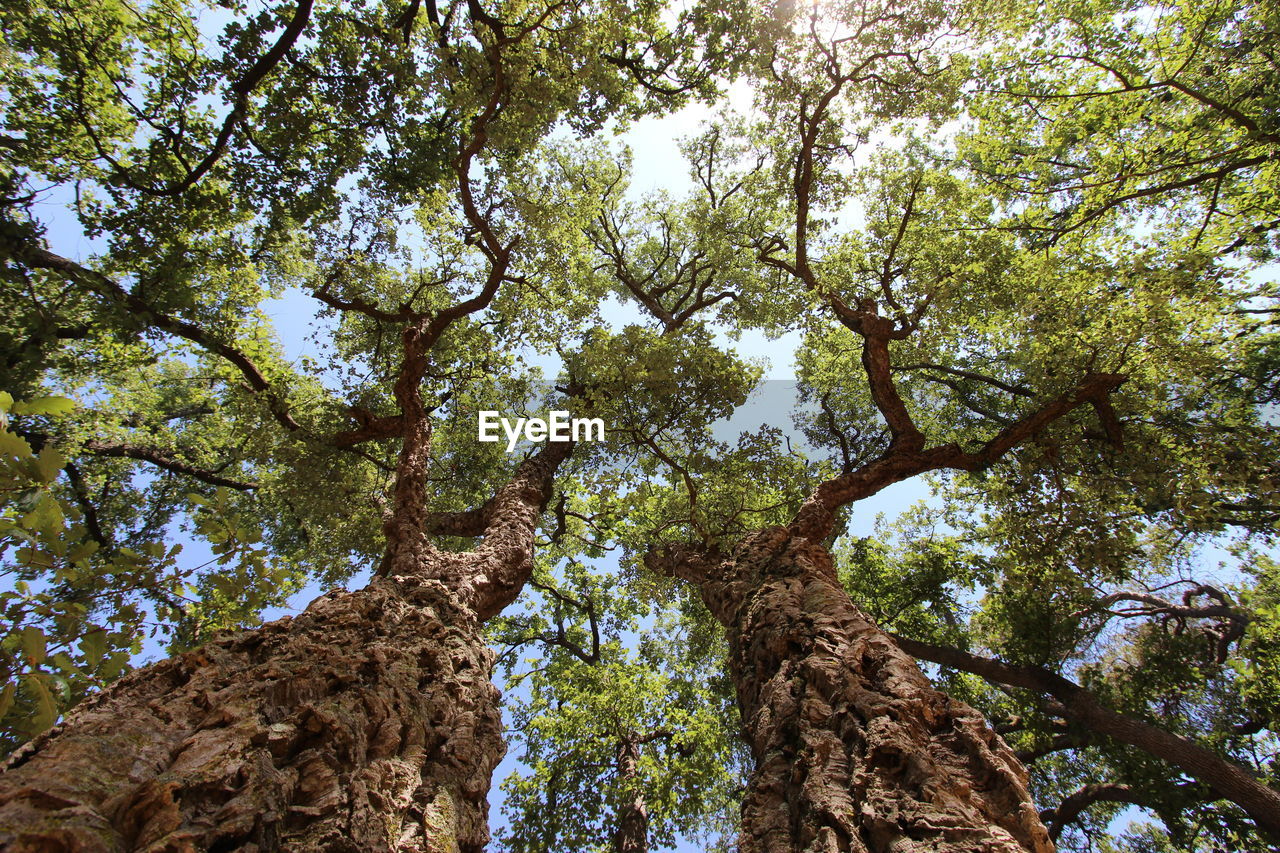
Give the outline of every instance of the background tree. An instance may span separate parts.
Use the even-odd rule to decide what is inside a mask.
[[[511,850],[614,850],[635,852],[672,847],[677,837],[702,837],[705,846],[718,839],[721,846],[735,835],[737,768],[736,714],[720,664],[723,652],[706,622],[657,617],[655,625],[642,631],[639,621],[655,619],[647,606],[613,578],[589,572],[577,561],[568,561],[559,579],[546,574],[530,584],[548,602],[530,601],[528,614],[513,614],[491,623],[491,632],[505,648],[499,663],[506,670],[512,738],[528,773],[514,773],[503,782],[510,829],[499,834],[500,845]]]

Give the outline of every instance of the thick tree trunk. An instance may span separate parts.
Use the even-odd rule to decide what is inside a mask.
[[[614,837],[614,846],[616,853],[649,853],[647,806],[642,792],[638,787],[638,773],[640,754],[640,739],[633,734],[619,740],[617,749],[616,770],[624,791],[617,817],[617,827]]]
[[[0,777],[0,849],[17,852],[159,850],[428,851],[432,853],[479,853],[488,839],[487,799],[491,775],[504,753],[497,689],[490,683],[493,657],[481,634],[481,624],[514,600],[531,573],[534,528],[552,488],[552,474],[573,448],[569,442],[552,443],[517,468],[514,477],[456,532],[485,539],[470,553],[440,552],[426,540],[423,481],[430,432],[406,441],[395,490],[396,506],[385,526],[389,542],[379,573],[364,590],[321,596],[301,615],[213,641],[190,653],[143,668],[81,703],[60,726],[17,751]]]
[[[650,565],[696,582],[704,601],[726,628],[745,735],[757,763],[743,801],[742,852],[865,851],[869,853],[1050,851],[1054,848],[1026,790],[1026,773],[1009,749],[974,709],[933,689],[913,661],[853,605],[837,581],[829,554],[822,546],[782,528],[771,528],[746,538],[730,559],[709,559],[676,549],[652,557]]]
[[[190,653],[141,669],[86,701],[61,726],[19,751],[0,778],[0,847],[13,851],[215,850],[480,851],[488,838],[486,798],[492,771],[504,753],[496,690],[489,681],[492,657],[479,634],[479,622],[440,582],[428,580],[409,585],[378,577],[363,591],[322,596],[299,616],[214,641]]]

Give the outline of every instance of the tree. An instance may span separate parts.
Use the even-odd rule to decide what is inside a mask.
[[[276,517],[262,524],[278,551],[340,562],[382,551],[373,580],[361,591],[320,599],[302,616],[200,647],[114,684],[78,708],[74,724],[39,736],[10,760],[3,826],[12,846],[108,849],[141,844],[479,848],[486,837],[485,793],[502,749],[490,655],[478,630],[517,595],[532,566],[533,527],[572,442],[555,442],[514,468],[476,511],[428,517],[428,470],[435,429],[426,394],[481,396],[485,389],[456,379],[492,364],[502,345],[471,317],[525,282],[520,266],[556,231],[554,211],[565,197],[533,198],[537,174],[511,181],[500,172],[528,155],[557,118],[587,131],[618,109],[645,110],[636,80],[663,92],[697,90],[719,58],[715,29],[690,34],[688,19],[659,24],[657,7],[510,6],[497,17],[475,2],[448,8],[358,9],[302,3],[226,25],[222,59],[209,59],[204,35],[182,7],[16,10],[7,21],[11,104],[5,249],[11,297],[24,308],[11,334],[19,391],[57,376],[41,358],[59,339],[118,338],[118,360],[144,368],[164,357],[160,334],[193,346],[194,372],[229,419],[233,453],[218,466],[254,468],[270,480],[236,481]],[[299,282],[342,316],[338,348],[360,353],[372,377],[345,389],[357,428],[336,431],[342,399],[282,361],[254,307],[285,281]],[[78,210],[88,233],[110,235],[107,257],[92,269],[46,249],[32,207],[43,179],[65,177],[107,193],[109,205],[78,193]],[[390,474],[382,542],[367,529],[308,548],[338,508],[296,492],[346,467],[360,480]],[[100,384],[102,418],[157,423],[201,418],[200,407],[131,409],[114,376],[71,372],[73,383]],[[89,439],[86,452],[140,460],[211,484],[221,477],[139,441],[103,447]],[[392,263],[404,205],[428,223],[423,247],[438,278]],[[443,551],[427,540],[427,523],[454,535],[484,537],[468,552]],[[473,472],[502,462],[436,448],[434,462]],[[226,85],[229,93],[221,122],[204,105]],[[542,202],[546,216],[539,225],[521,221]],[[376,456],[359,448],[371,439],[385,442]],[[76,319],[90,330],[62,333]]]
[[[960,140],[961,156],[991,198],[1016,204],[1006,225],[1036,245],[1098,246],[1118,230],[1128,230],[1133,262],[1101,267],[1124,282],[1131,300],[1136,276],[1195,294],[1163,345],[1156,331],[1180,302],[1172,294],[1141,308],[1142,332],[1124,332],[1117,312],[1107,312],[1108,333],[1149,354],[1129,362],[1123,447],[1102,468],[1059,443],[1046,445],[1036,467],[980,483],[952,483],[952,518],[970,544],[961,559],[978,570],[987,595],[957,631],[964,609],[951,599],[945,625],[915,623],[903,645],[914,654],[982,675],[995,689],[971,693],[1030,764],[1042,796],[1063,801],[1044,815],[1060,845],[1084,849],[1105,835],[1109,802],[1136,803],[1158,815],[1176,845],[1264,846],[1256,828],[1276,823],[1271,730],[1246,697],[1262,670],[1249,633],[1269,631],[1246,603],[1269,589],[1266,551],[1273,537],[1274,424],[1258,417],[1274,386],[1268,372],[1273,276],[1261,271],[1274,255],[1274,147],[1265,126],[1271,11],[1260,6],[1064,4],[1015,22],[1021,41],[991,54],[977,79],[973,129]],[[979,401],[982,376],[954,376]],[[1113,717],[1106,723],[1081,710],[1086,704]],[[1009,690],[1012,671],[1023,690]]]
[[[706,686],[663,682],[607,642],[584,645],[598,587],[563,588],[554,574],[619,544],[626,595],[678,602],[721,626],[752,771],[742,796],[741,850],[1042,850],[1093,802],[1140,802],[1173,772],[1105,741],[1079,753],[1117,778],[1078,789],[1042,816],[1031,802],[1080,780],[1080,766],[1053,758],[1031,784],[1019,758],[974,708],[984,705],[1030,759],[1043,731],[1149,734],[1126,743],[1175,764],[1190,737],[1150,721],[1152,697],[1120,679],[1095,684],[1091,642],[1155,661],[1166,694],[1197,692],[1187,707],[1218,709],[1233,647],[1248,700],[1263,709],[1274,678],[1267,554],[1240,544],[1260,580],[1241,598],[1203,581],[1180,604],[1157,587],[1191,535],[1206,543],[1226,526],[1267,537],[1276,449],[1255,403],[1269,394],[1275,358],[1252,313],[1271,309],[1272,290],[1249,279],[1270,248],[1267,96],[1221,68],[1265,66],[1268,14],[1086,4],[1059,30],[967,5],[928,2],[665,8],[651,2],[416,3],[304,3],[201,20],[180,3],[82,9],[53,2],[5,14],[4,328],[14,430],[6,433],[6,548],[12,550],[7,700],[40,712],[0,779],[0,832],[15,849],[143,847],[480,850],[489,779],[504,749],[484,630],[532,583],[546,594],[499,624],[550,645],[526,715],[533,782],[515,784],[515,809],[580,788],[592,743],[611,752],[618,847],[637,849],[647,814],[659,839],[697,807],[651,808],[692,746],[692,779],[722,778],[730,749],[687,733],[705,726]],[[607,126],[715,95],[731,79],[752,90],[752,112],[722,117],[686,144],[695,186],[686,199],[633,197],[623,156],[589,137]],[[721,340],[746,330],[796,333],[806,456],[767,429],[724,442],[713,426],[743,404],[761,374]],[[933,476],[962,546],[937,555],[916,535],[876,562],[836,546],[851,507],[920,474]],[[521,443],[522,459],[475,439],[477,411],[536,412],[550,407],[603,418],[611,441]],[[1273,790],[1243,770],[1231,742],[1209,740],[1197,779],[1245,809],[1234,839],[1274,832]],[[310,295],[325,314],[326,360],[288,360],[262,307],[289,287]],[[228,634],[304,578],[339,584],[363,567],[373,575],[364,589],[326,593],[299,616]],[[156,621],[176,654],[107,685],[141,621]],[[908,651],[1029,691],[1020,710],[970,679],[950,678],[950,697],[923,676]],[[913,637],[886,612],[867,614],[907,579],[938,599],[946,632],[911,606]],[[600,834],[591,807],[514,831],[543,845]],[[41,215],[50,191],[70,202],[95,255],[80,261]],[[182,568],[165,530],[183,522],[210,543],[218,566]],[[1147,101],[1173,92],[1188,99],[1169,118],[1198,153],[1173,158]],[[1167,623],[1105,633],[1109,612],[1126,602]],[[615,691],[683,693],[661,721]],[[1155,806],[1176,836],[1180,802],[1215,802],[1189,783]],[[969,584],[983,608],[966,624],[946,605],[948,584]],[[635,305],[649,321],[616,328],[600,311],[610,297]],[[524,361],[531,351],[558,355],[549,387]],[[1210,631],[1218,643],[1196,666],[1177,667]],[[647,774],[656,744],[666,744],[667,774]],[[1088,102],[1081,121],[1043,106]],[[595,732],[603,700],[618,714],[611,729]],[[1222,66],[1187,72],[1202,48]],[[1099,68],[1120,88],[1093,93]]]
[[[642,600],[617,595],[625,588],[615,578],[590,574],[576,560],[567,560],[560,581],[544,575],[531,580],[531,586],[553,604],[497,619],[489,628],[504,646],[498,665],[506,670],[512,740],[521,746],[521,761],[531,772],[511,775],[503,783],[511,825],[498,839],[502,849],[533,851],[607,849],[634,853],[670,847],[677,836],[702,836],[705,847],[718,834],[734,835],[736,798],[732,795],[745,765],[735,738],[736,709],[718,664],[723,652],[711,623],[693,611],[671,617],[653,616],[655,624],[636,635],[647,610]],[[634,652],[624,647],[630,633]]]

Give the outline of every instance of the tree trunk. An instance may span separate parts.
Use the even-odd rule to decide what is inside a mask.
[[[837,580],[829,553],[815,541],[772,527],[744,539],[731,559],[710,558],[677,548],[651,557],[651,566],[697,583],[703,600],[726,628],[745,735],[757,764],[744,797],[740,849],[745,853],[864,851],[868,853],[1052,851],[1054,847],[1027,793],[1025,769],[974,709],[933,689],[910,657],[853,605]]]
[[[640,756],[640,739],[632,734],[622,738],[618,741],[616,768],[622,788],[622,799],[619,805],[614,843],[616,853],[648,853],[648,821],[647,806],[638,781],[638,768]]]
[[[481,851],[488,837],[486,799],[492,772],[504,753],[496,690],[490,682],[492,656],[479,633],[479,620],[441,582],[378,578],[362,591],[322,596],[301,615],[213,641],[190,653],[141,669],[84,702],[60,726],[17,752],[0,778],[0,847],[12,851],[214,850]]]
[[[0,777],[0,848],[15,853],[54,851],[221,851],[294,850],[480,853],[488,839],[487,798],[492,772],[504,754],[497,690],[491,683],[493,659],[480,625],[516,598],[532,571],[533,534],[556,468],[571,453],[571,442],[550,443],[520,466],[480,513],[460,513],[457,535],[485,536],[478,548],[465,554],[439,551],[425,539],[424,476],[428,431],[406,443],[395,491],[397,506],[385,524],[389,542],[378,574],[363,591],[325,594],[300,615],[210,642],[190,653],[143,668],[84,701],[59,726],[14,753]]]

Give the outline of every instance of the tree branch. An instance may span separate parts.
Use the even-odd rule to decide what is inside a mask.
[[[139,181],[124,167],[114,160],[107,158],[116,174],[126,185],[145,194],[160,197],[174,197],[188,190],[210,170],[225,153],[233,133],[248,113],[248,98],[255,88],[280,62],[297,41],[310,18],[313,4],[312,0],[299,0],[291,20],[272,47],[254,63],[246,73],[229,88],[234,97],[231,110],[225,118],[213,145],[204,158],[180,181],[158,188]]]
[[[856,470],[820,484],[800,508],[790,525],[792,532],[820,542],[830,534],[837,510],[846,504],[869,497],[889,485],[928,471],[946,469],[980,471],[992,465],[1011,449],[1045,429],[1048,425],[1082,405],[1107,396],[1123,382],[1124,376],[1112,374],[1096,374],[1086,378],[1075,387],[1004,428],[978,450],[966,453],[956,443],[920,450],[904,449],[903,443]]]
[[[1033,392],[1025,386],[1008,383],[987,375],[972,371],[929,362],[924,362],[893,366],[893,371],[931,370],[945,373],[958,377],[985,383],[1015,395],[1028,398],[1034,398]]]
[[[1093,731],[1138,748],[1170,764],[1189,776],[1211,787],[1218,795],[1239,805],[1260,828],[1280,837],[1280,793],[1261,783],[1245,769],[1190,740],[1103,706],[1094,694],[1065,678],[1041,667],[1011,665],[992,659],[984,658],[953,648],[936,646],[895,635],[891,635],[903,650],[914,657],[975,674],[991,682],[1027,689],[1056,699],[1063,715]]]
[[[254,392],[264,394],[273,417],[290,432],[302,429],[289,412],[283,400],[275,393],[263,372],[243,351],[214,337],[199,326],[156,309],[143,299],[101,273],[84,267],[76,262],[24,241],[17,241],[7,232],[3,237],[5,248],[17,259],[31,267],[56,272],[130,311],[149,325],[194,343],[206,350],[221,357],[236,367]]]
[[[560,464],[571,455],[574,445],[572,441],[548,441],[537,454],[521,463],[512,479],[493,496],[485,526],[483,542],[475,551],[485,569],[467,583],[472,586],[477,616],[483,621],[498,613],[515,599],[533,572],[534,534],[539,516],[550,499],[554,486],[554,475]]]
[[[86,529],[93,540],[105,551],[111,550],[115,546],[101,526],[97,510],[90,497],[82,475],[78,467],[74,462],[68,461],[64,468],[74,496],[84,515]]]
[[[249,491],[261,487],[258,483],[224,477],[214,472],[203,469],[176,458],[173,451],[125,442],[111,442],[99,440],[90,440],[84,443],[85,449],[97,456],[135,459],[147,462],[165,470],[186,475],[211,485],[220,486],[242,491]]]
[[[402,414],[387,416],[376,416],[361,407],[353,406],[349,411],[361,426],[357,429],[340,431],[334,434],[330,440],[333,445],[340,448],[347,448],[366,441],[401,437],[404,433],[404,418]]]
[[[1062,800],[1056,808],[1042,811],[1040,817],[1047,826],[1051,838],[1056,842],[1067,824],[1076,821],[1085,810],[1096,803],[1105,801],[1144,806],[1150,802],[1149,798],[1143,796],[1128,785],[1109,783],[1093,783],[1081,786]]]

